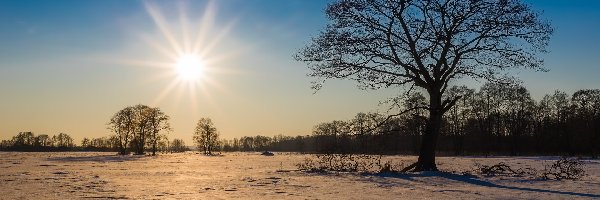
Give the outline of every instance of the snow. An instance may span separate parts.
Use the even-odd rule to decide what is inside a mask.
[[[520,199],[600,199],[600,162],[596,160],[585,160],[584,165],[587,175],[583,179],[574,181],[537,180],[529,177],[463,175],[457,173],[474,169],[475,163],[491,165],[503,162],[515,168],[533,167],[540,169],[552,163],[558,157],[438,157],[438,167],[445,172],[428,172],[401,174],[386,174],[378,175],[354,173],[307,173],[298,171],[295,165],[310,156],[292,153],[275,153],[275,156],[262,156],[258,153],[225,153],[221,156],[206,156],[192,152],[172,154],[162,154],[158,156],[118,156],[113,153],[93,152],[62,152],[46,153],[0,152],[0,199],[82,199],[86,198],[109,199],[308,199]],[[385,158],[408,164],[417,158],[410,156],[389,156]]]

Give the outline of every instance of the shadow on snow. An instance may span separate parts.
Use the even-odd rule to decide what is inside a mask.
[[[123,162],[128,161],[135,160],[146,157],[147,156],[141,155],[99,155],[97,156],[86,156],[64,157],[55,157],[49,158],[46,160],[51,161],[57,161],[76,162]]]
[[[532,188],[511,186],[506,186],[479,179],[474,176],[468,175],[462,175],[445,172],[424,172],[420,173],[398,174],[373,174],[372,176],[384,177],[397,178],[403,179],[409,181],[420,181],[413,178],[422,177],[439,177],[454,181],[485,187],[507,189],[524,191],[548,193],[564,195],[570,195],[584,197],[596,198],[600,198],[600,194],[592,194],[572,192],[559,191],[553,190]]]

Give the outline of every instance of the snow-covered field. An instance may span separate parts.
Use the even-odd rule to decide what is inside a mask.
[[[201,199],[600,199],[600,160],[586,160],[584,167],[588,175],[577,181],[534,180],[526,177],[498,177],[468,176],[446,173],[412,173],[404,175],[384,176],[349,173],[306,173],[298,171],[295,165],[308,156],[289,153],[277,153],[273,157],[262,156],[258,153],[226,153],[221,156],[203,156],[192,152],[173,154],[162,154],[158,156],[117,156],[113,153],[87,152],[29,153],[17,152],[0,152],[0,199]],[[443,171],[462,171],[474,169],[474,163],[491,165],[504,162],[514,167],[531,167],[540,168],[551,163],[557,157],[439,157],[437,166]],[[404,156],[394,156],[385,158],[407,163],[414,161],[416,157]]]

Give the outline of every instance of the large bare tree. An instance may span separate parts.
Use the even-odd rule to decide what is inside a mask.
[[[310,76],[322,78],[313,85],[316,89],[321,87],[321,80],[330,79],[349,79],[357,81],[361,87],[375,89],[390,87],[405,86],[422,88],[429,95],[429,115],[426,130],[423,135],[418,161],[405,170],[424,171],[437,170],[435,162],[435,150],[443,115],[455,104],[459,97],[444,98],[447,89],[453,80],[465,77],[495,81],[503,81],[505,73],[517,68],[525,68],[543,70],[539,53],[544,53],[553,30],[550,24],[520,0],[338,0],[327,6],[326,13],[330,22],[318,36],[295,56],[297,60],[307,62],[311,71]]]

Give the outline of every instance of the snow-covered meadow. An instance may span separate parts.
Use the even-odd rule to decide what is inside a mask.
[[[504,162],[515,168],[525,168],[529,167],[543,169],[544,165],[550,165],[557,157],[438,157],[439,170],[457,173],[427,172],[396,175],[374,175],[354,173],[306,173],[297,170],[296,164],[311,156],[292,153],[275,153],[275,156],[262,156],[258,153],[225,153],[221,156],[205,156],[192,152],[172,154],[162,154],[158,156],[118,156],[113,153],[89,152],[56,152],[50,153],[0,152],[0,199],[198,199],[595,199],[600,199],[600,160],[584,160],[584,167],[587,175],[579,180],[542,180],[525,177],[496,176],[490,177],[479,175],[469,176],[458,173],[475,169],[475,163],[490,165]],[[391,156],[384,158],[409,164],[417,158],[409,156]]]

